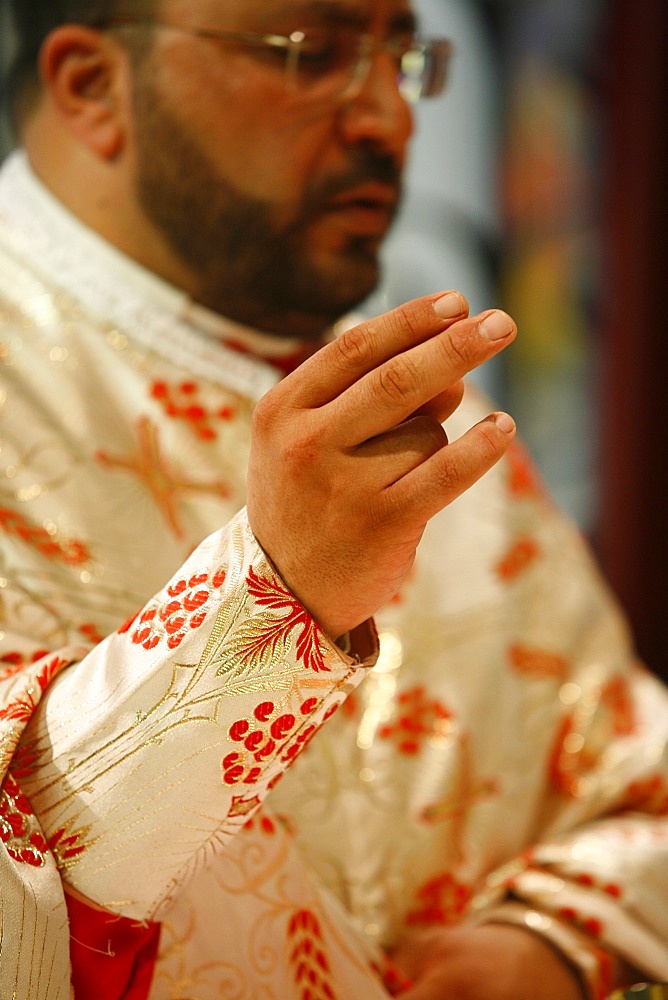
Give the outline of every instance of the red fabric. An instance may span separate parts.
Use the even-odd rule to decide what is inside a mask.
[[[313,342],[307,341],[293,352],[286,355],[276,355],[266,356],[254,349],[239,341],[231,340],[225,340],[225,346],[240,353],[260,358],[286,375],[290,374],[322,346],[324,342]]]
[[[142,923],[91,907],[65,892],[70,924],[70,950],[75,1000],[146,1000],[152,980],[158,949],[160,925],[156,923]]]

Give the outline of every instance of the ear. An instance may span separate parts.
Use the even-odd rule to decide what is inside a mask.
[[[72,134],[98,156],[107,160],[115,158],[123,146],[127,131],[125,114],[127,103],[124,99],[127,89],[125,85],[128,63],[126,54],[114,40],[100,32],[83,26],[67,24],[55,29],[44,41],[40,55],[40,70],[43,84],[56,112]]]

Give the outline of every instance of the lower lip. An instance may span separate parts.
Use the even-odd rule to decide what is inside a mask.
[[[328,210],[328,214],[337,220],[342,227],[359,235],[374,236],[383,236],[389,227],[393,215],[388,208],[380,206],[368,206],[360,204],[351,203],[332,207]]]

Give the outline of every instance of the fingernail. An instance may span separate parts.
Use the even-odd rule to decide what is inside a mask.
[[[497,341],[509,335],[515,329],[515,325],[511,318],[504,312],[499,310],[495,310],[486,317],[482,322],[480,326],[480,333],[487,339],[491,341]]]
[[[504,433],[509,434],[515,431],[516,426],[514,421],[506,412],[498,412],[493,415],[494,421],[499,429]]]
[[[441,318],[446,319],[453,318],[465,312],[465,302],[462,295],[457,292],[449,291],[433,303],[433,307],[437,315]]]

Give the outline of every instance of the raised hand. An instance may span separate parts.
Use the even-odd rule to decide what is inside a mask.
[[[506,314],[495,310],[468,318],[466,301],[456,293],[421,298],[351,330],[318,352],[267,394],[256,407],[248,482],[248,516],[254,533],[288,585],[325,631],[335,638],[364,621],[392,597],[408,574],[427,521],[472,485],[500,459],[513,438],[515,426],[508,414],[493,414],[450,443],[440,422],[455,409],[461,398],[461,379],[467,372],[496,355],[516,337],[516,326]]]

